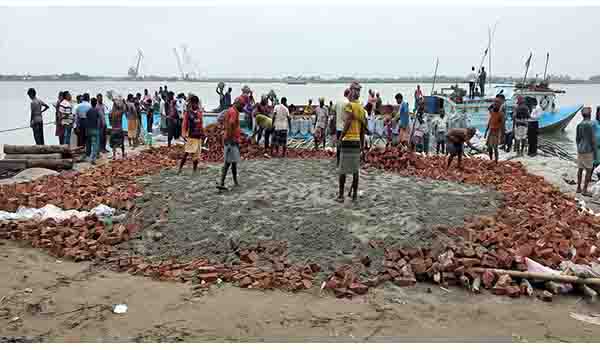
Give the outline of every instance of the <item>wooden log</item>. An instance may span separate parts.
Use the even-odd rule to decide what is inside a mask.
[[[47,154],[58,153],[70,155],[72,152],[68,145],[11,145],[5,144],[3,147],[3,152],[6,154]]]
[[[482,273],[488,270],[493,273],[497,275],[507,274],[512,277],[523,278],[531,280],[553,281],[556,282],[576,284],[582,284],[592,286],[600,286],[600,278],[580,278],[575,276],[565,275],[560,275],[544,273],[540,273],[521,271],[506,270],[498,269],[477,268],[473,268],[469,270],[478,273]]]
[[[51,159],[29,160],[23,160],[9,159],[7,160],[0,160],[0,169],[16,169],[39,168],[45,168],[53,170],[68,170],[73,168],[73,159]]]
[[[5,159],[30,160],[51,159],[62,159],[63,155],[60,153],[50,153],[48,154],[5,154],[4,160]]]

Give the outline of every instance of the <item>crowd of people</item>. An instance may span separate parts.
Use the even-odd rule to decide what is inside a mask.
[[[315,106],[310,98],[305,106],[288,105],[286,96],[279,99],[273,90],[256,101],[249,86],[243,86],[239,96],[231,103],[232,89],[219,84],[216,91],[220,98],[220,104],[216,111],[224,126],[224,164],[222,178],[219,185],[222,189],[230,168],[237,186],[237,164],[240,160],[239,148],[241,133],[240,113],[245,113],[246,128],[251,129],[251,141],[258,144],[263,140],[265,151],[274,156],[286,156],[289,130],[294,119],[310,120],[314,128],[314,148],[326,147],[328,140],[336,149],[336,161],[339,173],[339,200],[343,200],[346,175],[352,174],[353,178],[349,195],[355,199],[358,189],[358,169],[362,152],[371,147],[374,139],[373,124],[378,120],[382,122],[386,147],[400,147],[427,154],[434,143],[436,154],[449,154],[447,168],[457,158],[460,169],[465,144],[475,147],[470,142],[477,131],[473,128],[451,128],[442,108],[433,118],[426,116],[424,99],[420,86],[416,87],[414,114],[410,116],[408,104],[401,93],[394,95],[396,105],[384,105],[379,92],[368,90],[366,105],[359,102],[361,87],[359,83],[353,83],[344,92],[344,98],[326,105],[324,98],[320,98]],[[173,93],[165,85],[151,95],[146,88],[143,93],[111,96],[112,106],[106,106],[102,93],[90,98],[89,92],[77,96],[73,103],[70,91],[61,91],[55,104],[56,135],[60,144],[83,146],[90,162],[94,163],[100,153],[107,153],[109,145],[115,159],[118,148],[125,159],[125,138],[130,147],[151,143],[155,114],[161,118],[158,127],[167,138],[167,145],[171,147],[173,140],[183,137],[185,144],[185,154],[179,166],[180,172],[190,155],[195,172],[205,137],[203,117],[205,111],[199,98],[193,94]],[[523,156],[526,147],[532,157],[537,151],[537,122],[530,107],[521,96],[517,98],[512,118],[506,118],[506,98],[500,93],[490,106],[488,124],[484,135],[489,158],[498,163],[500,145],[507,152],[515,151],[517,156]],[[578,191],[587,194],[592,169],[600,163],[597,148],[600,144],[600,106],[594,122],[590,121],[591,109],[585,108],[582,113],[585,119],[577,128],[578,165],[581,169],[578,178]],[[31,124],[36,144],[44,144],[42,115],[50,107],[38,98],[35,89],[29,89],[27,93],[31,100]],[[127,118],[127,129],[123,131],[123,118]],[[588,170],[582,186],[582,170]],[[141,120],[145,114],[146,129]]]

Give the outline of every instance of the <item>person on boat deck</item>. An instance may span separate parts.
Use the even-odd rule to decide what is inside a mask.
[[[96,97],[97,103],[95,107],[99,114],[100,121],[99,122],[99,152],[103,153],[107,153],[108,151],[106,148],[106,133],[107,131],[106,116],[108,112],[108,108],[103,102],[103,95],[99,93]]]
[[[498,163],[498,159],[499,155],[498,147],[501,142],[503,138],[503,134],[505,126],[504,115],[501,108],[502,106],[502,102],[501,98],[496,97],[494,102],[489,108],[489,117],[487,126],[484,134],[484,138],[487,137],[487,142],[488,154],[491,160],[495,160],[495,163]]]
[[[538,140],[539,128],[539,119],[543,113],[543,111],[539,105],[538,105],[531,114],[528,125],[527,137],[528,141],[528,156],[533,157],[537,155]]]
[[[474,66],[472,66],[472,70],[471,71],[467,76],[467,81],[469,85],[469,95],[468,95],[470,99],[473,99],[475,95],[475,87],[477,79],[477,77]]]
[[[361,152],[364,142],[364,135],[366,127],[366,112],[361,104],[359,100],[361,87],[359,83],[355,82],[349,87],[350,92],[348,96],[349,102],[345,108],[346,115],[344,127],[340,137],[341,149],[340,160],[338,168],[339,180],[339,190],[337,200],[339,202],[344,202],[344,189],[347,174],[353,174],[351,189],[349,194],[355,202],[358,198],[358,191],[359,173]]]
[[[232,89],[230,86],[224,96],[224,108],[226,109],[230,107],[231,107],[232,102],[231,97]]]
[[[336,101],[335,107],[336,139],[335,137],[336,147],[336,166],[339,166],[340,158],[340,140],[341,134],[344,128],[345,122],[346,117],[345,108],[348,102],[348,97],[350,93],[350,89],[346,89],[343,95],[343,99]]]
[[[36,97],[36,89],[30,88],[27,93],[31,100],[30,107],[30,126],[33,132],[36,145],[44,145],[43,115],[43,113],[49,109],[49,107],[47,104]]]
[[[59,144],[62,144],[64,131],[62,125],[60,121],[60,117],[59,106],[63,99],[63,91],[59,91],[56,104],[55,105],[55,135],[56,137],[57,135]]]
[[[240,161],[240,152],[241,132],[239,118],[239,114],[242,110],[243,106],[240,98],[237,98],[232,106],[225,112],[223,121],[224,125],[224,132],[223,136],[224,144],[224,152],[223,150],[224,164],[221,176],[221,180],[217,188],[221,189],[225,189],[225,181],[230,166],[232,171],[234,186],[239,186],[237,175],[237,165]]]
[[[375,109],[374,113],[378,115],[381,113],[382,105],[382,99],[379,92],[376,92],[376,98]]]
[[[268,104],[268,100],[267,96],[263,95],[259,104],[255,106],[254,111],[255,115],[254,118],[256,122],[256,127],[254,128],[254,132],[251,139],[256,139],[256,144],[259,144],[264,132],[265,139],[264,143],[266,152],[270,147],[270,140],[273,129],[272,118],[269,117],[270,113]]]
[[[286,158],[285,157],[287,152],[287,137],[291,122],[290,118],[290,114],[289,110],[287,106],[287,98],[282,96],[281,103],[274,107],[273,119],[273,123],[274,131],[272,143],[271,156],[279,154],[279,147],[282,146],[282,157]]]
[[[515,151],[517,154],[517,156],[523,156],[527,137],[528,123],[530,115],[529,107],[525,103],[525,99],[521,96],[517,96],[517,106],[513,112],[513,124],[515,143]]]
[[[581,112],[584,119],[577,125],[576,132],[577,156],[577,164],[578,168],[577,179],[577,188],[576,193],[582,193],[582,195],[591,197],[592,195],[588,191],[588,186],[591,178],[593,167],[593,162],[597,152],[596,138],[591,118],[591,107],[584,107]],[[581,187],[582,177],[585,168],[585,176],[583,188]]]
[[[312,99],[309,99],[308,102],[307,106],[304,108],[303,113],[304,117],[307,118],[312,118],[315,112],[312,106]],[[314,123],[316,126],[316,117]]]
[[[440,152],[445,155],[446,151],[446,139],[447,135],[448,123],[446,119],[444,119],[444,115],[443,111],[440,111],[440,114],[436,115],[433,120],[432,123],[433,134],[435,138],[436,142],[436,154],[440,155]]]
[[[100,122],[101,116],[97,109],[97,99],[92,97],[91,102],[91,108],[87,111],[86,116],[85,124],[87,139],[86,147],[86,151],[89,155],[89,160],[91,164],[95,164],[99,153],[99,144]]]
[[[409,140],[409,124],[410,120],[409,113],[409,107],[407,102],[403,101],[403,97],[401,93],[395,95],[396,102],[398,103],[398,117],[394,119],[398,119],[399,137],[399,143],[405,146],[408,146]]]
[[[116,159],[116,152],[117,148],[121,148],[122,154],[122,158],[126,158],[124,143],[124,133],[122,127],[122,120],[123,116],[126,112],[127,108],[125,103],[121,97],[117,97],[114,101],[110,117],[111,132],[110,139],[110,146],[112,149],[113,155],[113,159]]]
[[[198,97],[194,95],[190,97],[190,106],[184,113],[182,125],[182,133],[187,139],[185,146],[185,151],[179,166],[178,174],[180,174],[188,156],[191,155],[193,163],[193,172],[196,172],[201,153],[204,136],[203,121],[203,111]]]
[[[464,150],[464,142],[470,147],[474,148],[470,141],[475,134],[477,129],[470,127],[472,128],[453,128],[448,131],[448,150],[449,156],[447,165],[446,169],[449,169],[455,156],[457,156],[458,160],[458,169],[462,170],[462,158]]]
[[[127,134],[129,147],[133,147],[137,146],[137,139],[138,119],[137,110],[135,106],[133,94],[128,94],[127,99],[126,106],[127,126],[128,126],[127,130]]]
[[[485,95],[485,89],[486,77],[487,75],[484,67],[482,65],[479,75],[479,85],[481,96],[482,97],[486,96]]]
[[[315,150],[318,149],[319,144],[322,143],[324,149],[326,145],[326,130],[328,123],[329,112],[327,107],[325,105],[325,100],[322,96],[319,100],[319,105],[315,108],[316,120],[316,127],[314,135]]]
[[[368,94],[368,98],[367,102],[372,105],[372,112],[370,113],[374,113],[375,112],[375,108],[377,101],[377,99],[373,90],[369,89]]]
[[[423,94],[419,84],[418,84],[414,93],[414,103],[413,112],[416,112],[418,106],[417,104],[420,99],[423,98]]]
[[[594,162],[594,168],[596,168],[599,164],[600,166],[600,153],[598,149],[600,146],[600,106],[597,106],[596,113],[594,121],[593,119],[594,132],[596,139],[596,152]]]
[[[223,92],[225,85],[223,82],[219,82],[215,90],[219,97],[219,108],[218,106],[217,112],[219,112],[225,109],[225,95]]]

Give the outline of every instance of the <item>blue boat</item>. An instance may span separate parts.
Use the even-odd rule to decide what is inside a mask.
[[[488,108],[497,94],[503,94],[506,98],[507,121],[512,122],[512,109],[520,95],[524,98],[525,102],[536,115],[539,122],[539,132],[545,134],[563,131],[584,105],[559,106],[558,95],[566,92],[550,89],[547,84],[531,85],[526,86],[510,83],[503,83],[494,86],[493,94],[485,97],[475,97],[471,99],[464,96],[464,91],[456,86],[441,89],[441,93],[426,97],[426,112],[438,115],[440,107],[444,109],[445,114],[449,119],[450,123],[455,122],[451,127],[474,127],[484,134],[488,120]]]

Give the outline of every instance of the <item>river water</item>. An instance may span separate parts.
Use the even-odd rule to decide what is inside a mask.
[[[29,125],[29,100],[26,94],[27,89],[31,87],[36,89],[40,98],[49,104],[54,103],[58,92],[62,90],[69,90],[73,96],[87,92],[94,95],[98,93],[106,94],[107,90],[114,90],[122,94],[142,92],[145,87],[152,93],[165,83],[157,82],[113,81],[63,82],[0,82],[0,104],[3,112],[0,127],[0,131]],[[279,97],[288,97],[288,103],[299,104],[306,104],[310,97],[315,104],[319,97],[324,97],[327,102],[341,97],[346,84],[320,84],[292,85],[277,83],[251,83],[251,87],[255,92],[255,97],[274,89]],[[566,94],[561,95],[559,102],[562,106],[577,104],[583,104],[587,106],[594,106],[600,102],[600,84],[590,84],[586,85],[552,85],[553,88],[565,90]],[[208,111],[218,106],[218,97],[215,91],[216,83],[181,82],[168,82],[168,87],[170,91],[189,93],[191,92],[199,96]],[[384,103],[394,103],[393,96],[400,91],[407,98],[412,107],[413,101],[412,97],[416,84],[363,84],[363,100],[369,88],[380,92]],[[31,129],[27,129],[10,132],[0,132],[0,144],[34,144]],[[570,124],[564,133],[551,136],[553,140],[559,142],[568,149],[574,151],[574,138],[575,128],[581,117],[577,116]],[[57,144],[57,139],[54,135],[54,126],[50,125],[45,127],[45,138],[47,144]],[[44,116],[45,122],[53,121],[55,109],[51,108]],[[234,96],[239,94],[242,84],[238,83],[227,84],[232,87]],[[425,94],[429,93],[431,84],[421,84]]]

